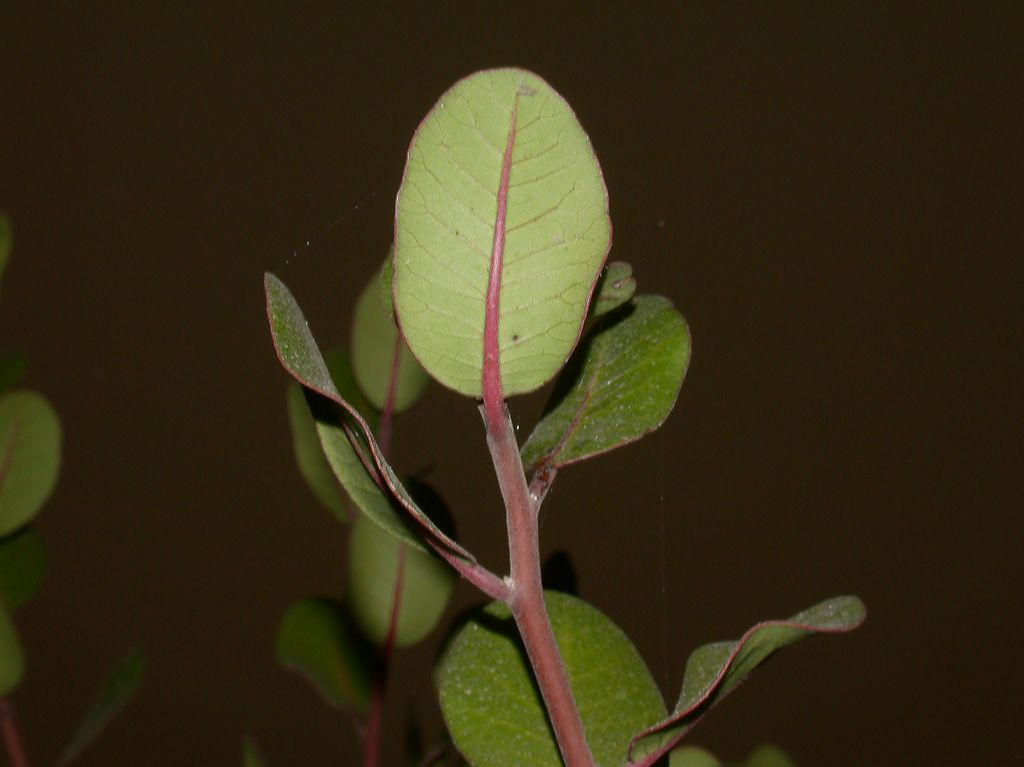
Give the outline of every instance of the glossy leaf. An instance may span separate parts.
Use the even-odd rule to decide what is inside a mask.
[[[309,396],[322,446],[336,476],[359,509],[385,530],[415,547],[426,550],[419,535],[429,536],[439,547],[469,562],[475,561],[471,555],[440,530],[417,505],[384,458],[368,424],[355,407],[343,398],[335,386],[306,322],[294,298],[281,281],[269,273],[265,277],[268,317],[276,350],[283,366],[300,383],[316,396]],[[339,414],[331,411],[323,397],[340,406],[344,412]],[[419,527],[412,531],[406,520],[410,517]]]
[[[58,417],[47,401],[37,393],[26,390],[15,390],[0,396],[0,536],[5,536],[23,526],[35,516],[54,488],[59,470],[61,434]]]
[[[0,604],[0,696],[5,696],[15,689],[23,679],[25,666],[23,649],[15,626],[6,605]]]
[[[440,621],[454,586],[455,571],[436,555],[409,547],[364,517],[360,517],[354,524],[349,546],[348,594],[353,615],[367,636],[378,644],[384,643],[391,622],[393,602],[399,570],[399,559],[402,558],[402,582],[394,644],[399,647],[411,645],[425,638]]]
[[[401,339],[398,328],[380,301],[380,274],[378,273],[366,286],[357,301],[354,315],[351,341],[353,369],[357,382],[369,401],[378,409],[383,410],[391,397],[393,412],[402,412],[420,398],[430,379]]]
[[[439,99],[417,130],[411,145],[396,208],[394,297],[397,316],[410,348],[429,373],[444,385],[469,396],[481,397],[484,352],[485,309],[493,267],[500,318],[497,335],[501,379],[506,396],[533,390],[553,378],[577,342],[592,291],[611,243],[606,187],[592,145],[566,101],[538,76],[518,68],[481,71],[458,82]]]
[[[136,692],[142,681],[145,670],[145,658],[141,649],[135,646],[112,669],[69,745],[64,752],[58,764],[63,765],[69,764],[81,754],[113,719],[128,703]]]
[[[661,723],[636,735],[632,749],[632,757],[670,749],[699,721],[708,710],[722,700],[758,666],[779,650],[810,635],[821,633],[840,633],[852,630],[863,622],[866,612],[862,601],[856,597],[846,596],[827,600],[786,620],[766,621],[753,627],[739,640],[712,643],[698,648],[687,661],[681,693],[673,714]]]
[[[632,298],[637,288],[636,280],[632,275],[632,266],[625,262],[609,262],[605,268],[598,283],[590,308],[590,316],[596,317],[606,314],[624,304]]]
[[[513,621],[503,603],[494,602],[475,615],[452,640],[437,672],[442,713],[456,745],[473,767],[561,767],[562,762]],[[663,716],[664,704],[649,671],[631,642],[608,618],[580,599],[556,592],[546,592],[547,607],[590,746],[597,763],[603,767],[622,767],[632,731]]]
[[[243,767],[266,767],[267,763],[261,750],[253,738],[246,736],[243,739]]]
[[[721,767],[722,763],[712,754],[708,751],[702,748],[694,746],[682,746],[673,750],[670,755],[669,763],[669,767]]]
[[[637,296],[630,305],[607,317],[589,333],[577,356],[560,378],[548,410],[521,449],[525,466],[556,468],[594,456],[638,439],[662,424],[675,404],[690,359],[690,337],[685,321],[668,300],[659,296]]]
[[[13,611],[27,602],[34,596],[45,577],[46,565],[46,556],[41,537],[30,527],[25,527],[0,540],[0,601]]]
[[[372,677],[373,649],[360,634],[343,602],[323,598],[307,598],[291,606],[282,619],[275,641],[275,654],[281,664],[306,678],[324,700],[340,710],[362,712],[366,710]]]
[[[345,494],[324,454],[314,420],[301,385],[292,380],[288,386],[287,401],[295,458],[301,474],[316,497],[343,523],[350,522],[350,514]],[[375,428],[377,415],[363,395],[355,381],[348,355],[344,350],[336,349],[325,354],[325,361],[332,379],[339,393],[362,414],[371,428]]]
[[[0,211],[0,277],[1,279],[8,263],[12,246],[13,234],[11,222],[8,216]]]
[[[19,352],[8,352],[0,354],[0,393],[4,392],[13,387],[20,379],[24,373],[27,366],[27,362],[25,356]]]

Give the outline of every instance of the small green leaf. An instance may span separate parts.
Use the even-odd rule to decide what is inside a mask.
[[[638,439],[663,424],[675,403],[690,359],[690,337],[685,321],[668,300],[659,296],[637,296],[630,305],[607,317],[589,333],[587,339],[559,380],[546,414],[522,447],[524,465],[535,469],[559,467],[585,459]]]
[[[353,615],[368,637],[379,645],[384,642],[390,625],[400,556],[403,557],[398,617],[394,639],[395,646],[402,647],[416,643],[428,635],[441,619],[454,585],[455,571],[434,554],[411,548],[361,515],[354,525],[349,546],[349,563],[348,594]]]
[[[19,352],[7,352],[0,355],[0,392],[4,392],[13,387],[20,380],[26,369],[27,363],[25,356]]]
[[[358,508],[384,529],[415,547],[426,550],[420,536],[427,536],[439,547],[471,563],[475,563],[473,556],[441,531],[417,505],[384,458],[368,424],[355,407],[345,400],[338,391],[295,299],[280,280],[268,273],[265,277],[268,317],[277,354],[284,368],[309,391],[307,398],[311,405],[321,443],[332,469]],[[328,400],[340,406],[344,412],[340,414],[331,413]],[[409,529],[408,517],[418,525],[418,530]]]
[[[393,412],[401,412],[418,400],[430,380],[400,336],[398,328],[380,302],[380,279],[379,272],[363,290],[356,304],[352,332],[352,364],[356,380],[368,399],[377,408],[383,411],[390,397]]]
[[[129,702],[142,681],[145,669],[145,657],[140,647],[134,647],[112,669],[69,745],[65,750],[58,764],[65,765],[76,759],[110,722]]]
[[[340,710],[362,712],[366,710],[372,676],[373,660],[373,649],[358,632],[345,605],[339,601],[323,598],[307,598],[291,606],[282,619],[275,641],[275,655],[281,664],[306,678],[327,702]]]
[[[517,68],[481,71],[456,83],[444,93],[418,128],[412,142],[396,205],[394,299],[399,322],[409,347],[430,375],[446,386],[468,396],[481,397],[486,306],[492,270],[500,280],[492,297],[500,303],[496,352],[505,396],[538,389],[558,372],[577,342],[591,295],[611,243],[607,191],[591,143],[566,101],[537,75]]]
[[[26,390],[15,390],[0,396],[0,536],[5,536],[23,526],[35,516],[54,488],[59,470],[61,433],[58,417],[47,401],[37,393]]]
[[[5,696],[15,689],[20,683],[24,675],[25,666],[23,649],[14,624],[6,606],[0,602],[0,697]]]
[[[625,262],[609,262],[606,267],[598,283],[590,308],[590,316],[597,317],[607,313],[621,306],[632,298],[637,288],[636,280],[632,275],[632,266]]]
[[[13,241],[13,231],[10,219],[6,214],[0,212],[0,277],[1,279],[8,263]]]
[[[858,597],[844,596],[827,600],[786,620],[766,621],[753,627],[738,641],[717,642],[700,647],[692,653],[687,662],[680,696],[673,714],[655,726],[639,733],[631,744],[631,757],[645,756],[657,750],[663,752],[673,747],[715,705],[723,699],[758,666],[779,650],[810,635],[822,633],[842,633],[855,629],[863,622],[866,612],[863,602]]]
[[[243,739],[243,767],[266,767],[267,763],[260,748],[253,738],[246,735]]]
[[[746,767],[795,767],[795,765],[785,752],[775,746],[767,745],[762,745],[754,750],[748,757],[746,763]]]
[[[671,751],[669,762],[669,767],[721,767],[721,762],[712,754],[708,751],[702,748],[694,746],[682,746]]]
[[[475,615],[453,638],[442,659],[438,674],[440,702],[445,720],[458,749],[474,767],[561,767],[562,762],[509,609],[495,601]],[[545,592],[546,604],[592,753],[600,767],[622,767],[631,734],[664,716],[665,706],[648,669],[629,639],[604,615],[580,599],[556,592]]]
[[[347,524],[350,520],[346,497],[324,454],[314,420],[301,385],[292,380],[288,386],[287,403],[295,456],[299,471],[318,500],[331,511],[343,523]],[[325,361],[332,379],[340,394],[360,412],[373,429],[376,422],[377,414],[366,400],[355,381],[347,352],[339,348],[326,353]]]
[[[40,536],[30,527],[25,527],[12,534],[0,539],[0,601],[13,611],[27,602],[35,595],[45,576],[46,564],[45,550]]]

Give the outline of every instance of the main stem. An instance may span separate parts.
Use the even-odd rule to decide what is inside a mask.
[[[7,698],[0,698],[0,728],[12,767],[28,767],[28,760],[21,742],[15,720],[12,706]]]
[[[485,421],[487,425],[487,440],[506,507],[510,557],[511,588],[508,603],[518,628],[549,716],[562,757],[567,767],[597,767],[588,745],[569,681],[550,622],[543,597],[537,516],[534,505],[529,493],[513,428],[503,403],[499,404],[501,415],[489,413],[485,400]]]
[[[499,328],[507,210],[516,137],[517,115],[520,94],[518,90],[513,101],[497,191],[494,233],[485,304],[481,390],[488,444],[506,507],[510,557],[510,581],[507,602],[520,632],[564,762],[567,767],[597,767],[587,744],[579,714],[546,609],[541,578],[537,508],[530,495],[513,427],[505,404],[501,371]]]

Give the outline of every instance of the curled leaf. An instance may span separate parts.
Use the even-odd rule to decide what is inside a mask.
[[[630,749],[631,760],[643,755],[645,764],[652,764],[656,755],[665,753],[675,746],[710,709],[724,698],[758,666],[779,650],[813,634],[846,632],[855,629],[863,622],[866,612],[863,602],[858,597],[844,596],[825,601],[786,620],[765,621],[748,630],[740,640],[720,642],[704,645],[693,652],[687,662],[681,692],[673,714],[658,724],[640,732],[634,737]]]
[[[343,524],[350,521],[350,512],[345,494],[324,454],[317,429],[302,387],[298,382],[293,381],[288,385],[287,404],[295,457],[300,473],[318,500],[331,511]],[[366,400],[355,381],[348,354],[343,349],[335,349],[325,354],[325,361],[332,379],[340,394],[362,414],[371,428],[375,427],[376,413]]]
[[[265,277],[268,317],[276,350],[284,368],[314,396],[306,396],[312,408],[322,446],[335,474],[357,506],[375,522],[393,535],[414,546],[426,550],[420,535],[430,538],[438,547],[470,563],[475,561],[471,555],[437,527],[417,505],[384,458],[368,424],[358,410],[339,393],[295,299],[280,280],[268,273]],[[323,398],[341,407],[342,411],[334,417]],[[417,530],[410,529],[406,521],[407,516],[419,526]],[[406,515],[399,512],[393,504],[399,505]]]

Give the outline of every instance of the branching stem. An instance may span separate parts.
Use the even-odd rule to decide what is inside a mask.
[[[567,767],[595,767],[569,681],[545,606],[541,576],[538,523],[533,500],[530,495],[513,427],[504,402],[489,402],[485,399],[483,408],[488,444],[506,508],[510,558],[510,593],[506,599],[521,635],[563,759]]]

